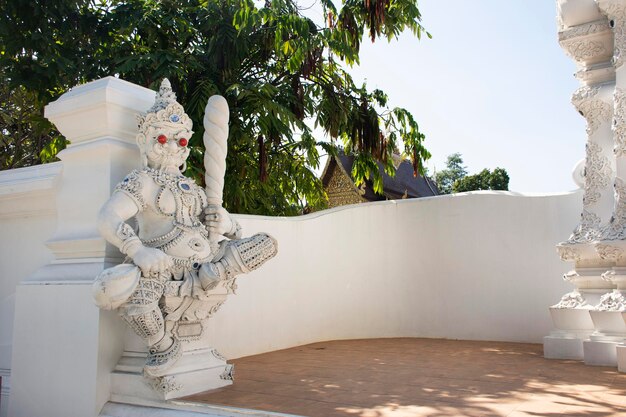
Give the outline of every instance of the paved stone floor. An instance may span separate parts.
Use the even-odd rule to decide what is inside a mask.
[[[615,368],[586,366],[577,361],[547,360],[542,357],[542,345],[528,344],[401,338],[323,342],[234,360],[236,367],[235,382],[231,387],[187,397],[193,401],[316,417],[393,417],[506,416],[510,417],[533,416],[626,416],[626,374],[619,374]]]

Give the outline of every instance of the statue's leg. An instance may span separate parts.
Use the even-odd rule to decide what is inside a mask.
[[[148,346],[149,352],[144,369],[145,373],[151,376],[161,376],[168,368],[172,366],[181,355],[181,348],[179,340],[166,330],[164,316],[158,304],[163,294],[164,284],[160,279],[141,277],[137,287],[129,299],[120,309],[120,314],[138,336],[142,338]]]
[[[264,233],[259,233],[248,238],[228,241],[222,257],[217,260],[207,264],[203,264],[199,271],[199,275],[202,285],[205,290],[211,289],[215,287],[220,280],[231,279],[240,274],[249,272],[258,268],[277,254],[277,241],[272,237]]]

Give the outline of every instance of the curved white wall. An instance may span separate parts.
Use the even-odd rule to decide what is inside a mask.
[[[279,240],[279,255],[261,269],[239,279],[239,289],[213,318],[211,326],[215,346],[229,358],[233,358],[322,340],[385,337],[422,337],[537,342],[552,329],[548,308],[571,288],[560,278],[571,266],[559,260],[554,244],[567,238],[579,219],[581,192],[542,196],[527,196],[506,192],[474,192],[433,198],[374,203],[344,207],[297,218],[239,217],[246,234],[266,230]]]
[[[557,195],[527,196],[506,192],[478,192],[411,200],[391,201],[343,207],[295,218],[238,216],[246,234],[266,230],[279,240],[279,255],[260,270],[239,278],[238,294],[230,298],[210,323],[215,347],[232,358],[323,340],[380,337],[430,337],[537,342],[552,329],[547,308],[571,288],[559,278],[570,266],[559,260],[554,245],[567,237],[579,218],[581,191]],[[51,260],[51,254],[43,244],[54,232],[56,213],[53,205],[60,164],[1,173],[0,178],[0,299],[0,368],[9,369],[13,306],[16,285],[34,270]]]
[[[554,244],[566,238],[578,221],[582,197],[580,191],[558,195],[526,196],[505,192],[479,192],[412,200],[392,201],[348,206],[296,218],[238,216],[247,235],[266,230],[279,240],[279,255],[261,269],[239,279],[238,295],[232,296],[208,324],[213,345],[230,359],[323,340],[390,337],[425,337],[537,342],[552,329],[547,307],[557,302],[571,287],[560,279],[569,266],[558,259]],[[45,244],[55,230],[57,215],[54,203],[61,164],[47,166],[0,174],[0,334],[0,374],[16,383],[10,394],[18,411],[35,392],[51,397],[49,386],[32,382],[41,381],[31,353],[47,346],[36,358],[55,357],[54,375],[86,386],[81,411],[99,407],[107,400],[108,386],[97,377],[108,378],[109,367],[98,367],[99,373],[74,380],[70,368],[77,353],[75,349],[59,352],[66,344],[55,345],[59,332],[74,337],[63,342],[82,347],[85,364],[100,363],[100,355],[106,356],[108,365],[116,363],[121,348],[122,326],[110,332],[90,299],[90,283],[84,280],[67,286],[33,282],[20,286],[18,309],[22,327],[11,332],[16,286],[32,272],[53,259]],[[0,415],[6,415],[8,387],[3,386]],[[8,369],[12,341],[21,347]],[[64,316],[51,306],[68,308]],[[42,321],[41,311],[55,312]],[[59,405],[57,415],[67,415]]]

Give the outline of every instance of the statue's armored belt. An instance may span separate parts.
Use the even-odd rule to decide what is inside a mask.
[[[167,253],[168,250],[172,248],[185,239],[189,235],[199,235],[207,239],[208,239],[208,233],[204,225],[200,224],[192,226],[189,226],[178,223],[173,223],[173,229],[164,235],[141,241],[146,246],[159,249]]]

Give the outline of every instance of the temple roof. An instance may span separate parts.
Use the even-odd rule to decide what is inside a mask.
[[[425,176],[420,175],[417,177],[413,177],[413,167],[409,161],[403,160],[397,168],[395,177],[391,177],[385,173],[383,166],[380,162],[376,162],[383,179],[383,191],[384,195],[376,194],[373,190],[372,181],[367,180],[364,192],[363,197],[369,201],[376,201],[388,199],[416,198],[434,196],[439,195],[437,187],[433,180]],[[354,157],[339,151],[338,156],[329,158],[321,178],[324,186],[326,188],[335,167],[340,167],[348,177],[352,180],[351,173],[354,161]]]

